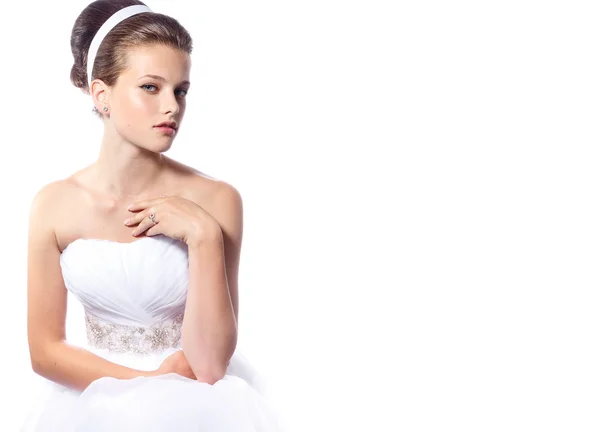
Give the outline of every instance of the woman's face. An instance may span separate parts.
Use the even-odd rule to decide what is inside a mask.
[[[191,62],[189,54],[160,44],[147,47],[130,49],[128,59],[128,67],[120,76],[111,90],[109,98],[110,117],[116,131],[126,140],[138,146],[154,152],[162,152],[169,149],[181,125],[186,106],[186,94],[190,86],[189,81]],[[156,126],[164,122],[176,122],[176,131],[160,129]]]

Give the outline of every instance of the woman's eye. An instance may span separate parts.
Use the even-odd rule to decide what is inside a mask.
[[[157,89],[157,86],[150,84],[146,84],[141,86],[142,88],[150,90],[151,91],[155,91],[153,90]],[[184,97],[188,94],[188,90],[182,89],[180,90],[178,90],[178,94],[182,97]],[[149,88],[151,88],[152,89],[147,89]]]

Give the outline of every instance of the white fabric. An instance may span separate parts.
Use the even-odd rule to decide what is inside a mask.
[[[259,374],[242,354],[235,351],[224,378],[212,385],[189,379],[173,373],[156,377],[138,377],[126,380],[104,377],[92,382],[82,393],[47,380],[37,403],[31,407],[30,414],[22,432],[92,432],[177,431],[246,432],[281,431],[282,424],[262,392]],[[162,235],[141,238],[130,244],[98,239],[80,239],[71,243],[61,254],[60,261],[65,286],[82,304],[86,313],[106,322],[122,325],[147,327],[168,321],[184,311],[188,286],[188,249],[185,243]],[[156,370],[167,356],[180,349],[180,345],[148,354],[121,352],[96,347],[92,337],[84,348],[110,361],[140,370]]]
[[[110,31],[117,25],[124,20],[134,15],[145,12],[152,12],[152,10],[146,6],[142,5],[134,5],[123,8],[115,13],[106,21],[104,23],[96,33],[91,43],[88,51],[87,64],[87,71],[88,87],[91,92],[91,76],[96,55],[99,48],[103,40]]]

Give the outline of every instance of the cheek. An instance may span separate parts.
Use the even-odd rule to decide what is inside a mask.
[[[117,128],[122,135],[128,138],[132,138],[134,136],[138,136],[148,130],[148,123],[155,114],[157,109],[155,105],[158,98],[152,98],[151,96],[142,94],[138,92],[134,92],[124,94],[115,101],[116,103],[113,120]]]
[[[130,111],[133,115],[141,115],[155,112],[157,108],[158,98],[152,97],[151,95],[147,95],[140,92],[135,92],[129,95],[128,100],[128,104]]]

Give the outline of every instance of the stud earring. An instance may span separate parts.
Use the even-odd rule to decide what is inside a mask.
[[[103,109],[106,113],[108,111],[108,107],[106,106],[105,105]]]

